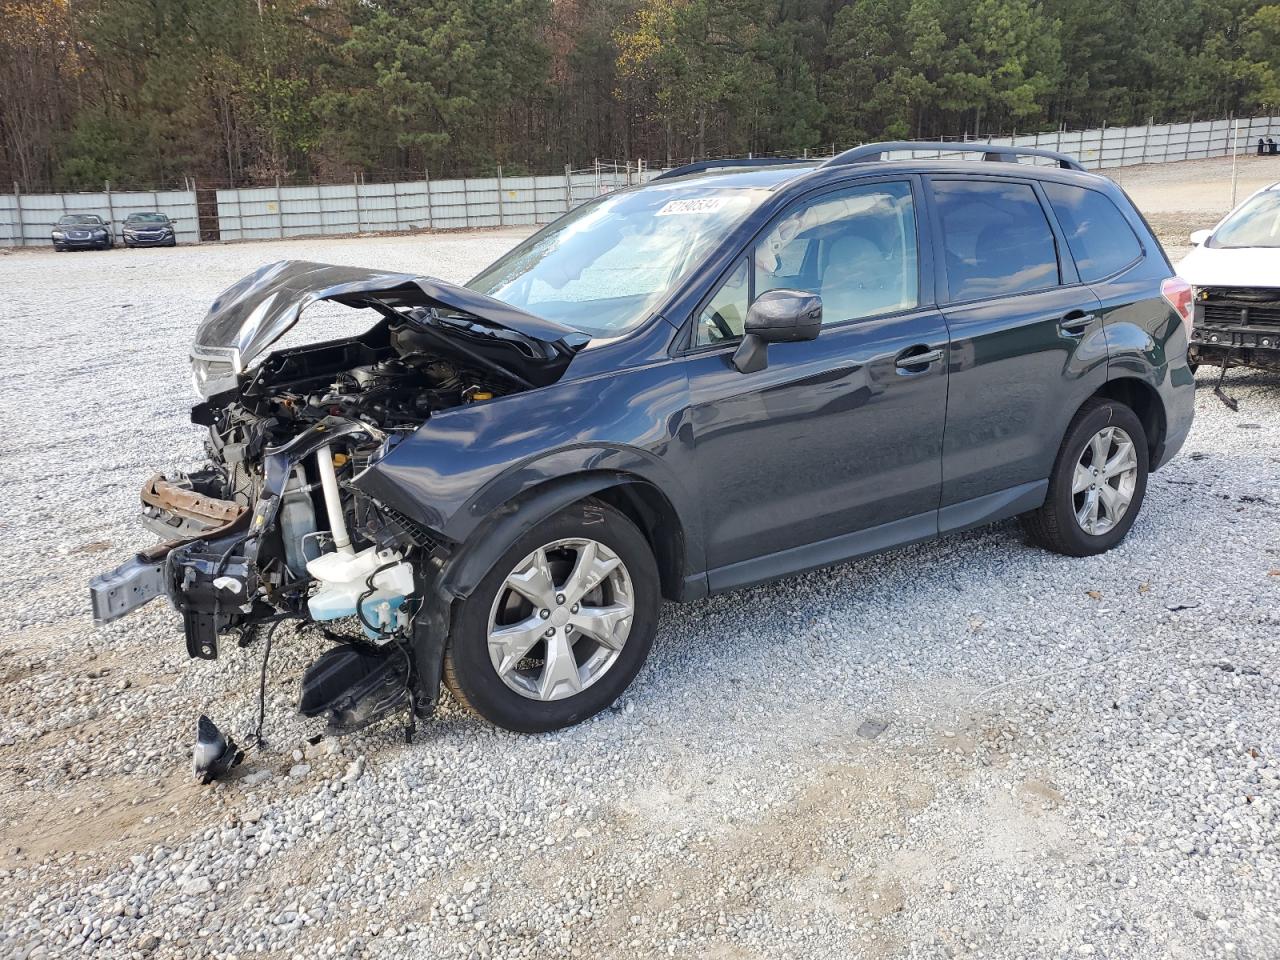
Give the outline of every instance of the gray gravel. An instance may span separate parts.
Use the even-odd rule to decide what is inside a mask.
[[[1242,409],[1232,414],[1213,397],[1203,371],[1195,431],[1182,457],[1152,479],[1144,512],[1125,545],[1103,557],[1074,561],[1031,549],[1009,523],[665,612],[651,660],[623,701],[591,722],[551,736],[515,736],[490,728],[449,702],[410,746],[393,723],[348,740],[307,744],[315,730],[293,714],[297,676],[319,647],[309,636],[279,632],[269,674],[267,738],[230,781],[201,789],[189,779],[189,744],[201,709],[245,743],[255,722],[258,651],[230,649],[214,664],[186,660],[176,617],[160,603],[105,629],[88,620],[85,581],[149,540],[135,521],[138,486],[151,470],[194,463],[200,432],[184,422],[190,400],[185,351],[194,325],[217,290],[266,261],[290,256],[467,277],[518,237],[509,232],[80,254],[24,253],[1,257],[0,353],[9,411],[0,463],[0,577],[0,957],[485,957],[1277,957],[1280,944],[1280,378],[1241,371],[1227,380]],[[314,318],[311,331],[351,325],[341,309]]]

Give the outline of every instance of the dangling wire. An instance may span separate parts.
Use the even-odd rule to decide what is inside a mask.
[[[363,609],[363,602],[379,589],[372,583],[377,575],[400,564],[403,560],[394,560],[380,566],[369,574],[365,581],[367,589],[358,596],[355,608],[356,614],[361,623],[380,641],[385,641],[391,638],[395,633],[394,629],[384,629],[381,624],[374,625],[366,618]]]
[[[253,738],[253,744],[254,748],[260,748],[263,743],[262,731],[265,719],[266,678],[273,637],[276,630],[284,620],[290,618],[282,616],[272,621],[266,633],[265,644],[260,673],[260,684],[257,722]]]
[[[374,580],[379,573],[396,566],[403,561],[395,560],[376,568],[366,579],[366,590],[358,598],[356,604],[356,614],[361,623],[370,631],[376,634],[379,641],[383,642],[392,641],[405,659],[405,690],[407,706],[407,714],[404,730],[405,743],[411,745],[415,730],[415,720],[413,686],[413,668],[412,659],[406,643],[395,639],[396,629],[384,629],[381,624],[374,625],[364,615],[363,602],[376,591]],[[410,620],[406,633],[411,637],[414,623],[422,605],[421,601]]]
[[[405,659],[405,690],[407,706],[407,712],[404,730],[405,741],[406,745],[412,744],[415,731],[415,710],[413,686],[413,679],[412,660],[407,646],[404,642],[396,644]]]

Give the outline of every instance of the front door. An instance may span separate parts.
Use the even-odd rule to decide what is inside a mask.
[[[710,588],[725,589],[934,534],[940,489],[942,437],[946,398],[946,324],[928,292],[922,293],[916,200],[910,180],[863,183],[800,200],[771,223],[697,315],[692,350],[685,360],[690,389],[694,455],[704,512]],[[766,369],[742,374],[731,363],[750,301],[765,290],[783,287],[818,293],[823,299],[824,327],[816,341],[770,345]]]

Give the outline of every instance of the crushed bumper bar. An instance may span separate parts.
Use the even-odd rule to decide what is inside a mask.
[[[201,478],[185,476],[178,481],[170,480],[157,473],[147,481],[141,492],[144,522],[155,532],[168,538],[178,535],[184,537],[200,536],[225,528],[240,518],[247,510],[244,506],[203,494],[195,486]]]

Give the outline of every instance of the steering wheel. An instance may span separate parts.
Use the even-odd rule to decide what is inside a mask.
[[[710,319],[722,339],[730,340],[735,339],[737,335],[734,333],[719,311],[715,311],[711,314]]]

